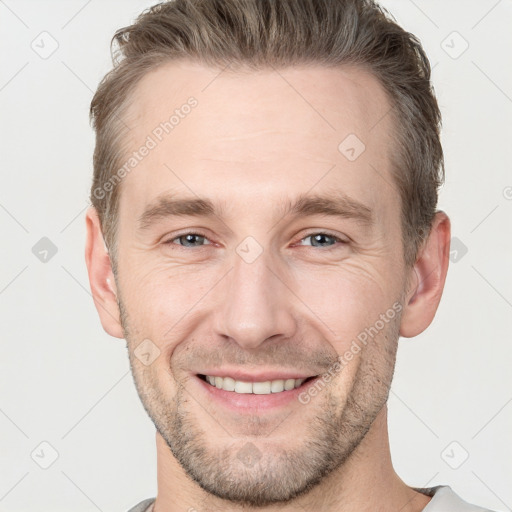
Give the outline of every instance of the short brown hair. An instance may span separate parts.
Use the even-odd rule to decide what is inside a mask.
[[[401,197],[403,245],[405,263],[409,266],[415,262],[419,248],[430,230],[436,209],[439,187],[444,180],[444,162],[440,138],[441,116],[430,79],[431,71],[429,62],[418,39],[400,27],[389,13],[372,0],[170,0],[156,5],[143,12],[133,25],[118,30],[112,40],[114,68],[103,78],[91,102],[90,115],[96,134],[94,157],[94,174],[90,199],[99,216],[106,244],[110,252],[115,273],[117,218],[120,186],[111,187],[105,194],[105,184],[111,181],[123,160],[123,123],[120,117],[129,104],[130,95],[142,77],[149,71],[172,60],[187,59],[214,67],[261,69],[267,67],[285,67],[301,64],[318,64],[331,67],[346,64],[358,65],[370,72],[381,84],[389,97],[395,130],[396,156],[392,162],[393,178]]]

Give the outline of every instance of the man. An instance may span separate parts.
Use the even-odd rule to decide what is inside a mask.
[[[419,489],[407,486],[393,470],[388,443],[386,407],[399,336],[415,337],[430,325],[441,298],[448,265],[450,226],[448,215],[436,209],[438,188],[443,179],[443,155],[439,137],[441,117],[430,83],[430,65],[417,39],[403,30],[373,2],[360,0],[177,0],[155,6],[116,34],[119,58],[96,92],[90,108],[96,134],[92,207],[88,210],[86,258],[92,292],[105,331],[126,341],[134,380],[143,405],[157,429],[158,497],[140,502],[131,512],[275,510],[286,511],[478,511],[483,509],[466,503],[447,486]]]

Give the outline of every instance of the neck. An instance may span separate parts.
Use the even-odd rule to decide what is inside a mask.
[[[376,510],[382,511],[421,512],[431,499],[415,491],[404,483],[395,472],[392,466],[389,445],[387,423],[387,407],[384,405],[365,437],[343,465],[324,479],[307,494],[287,504],[277,504],[269,507],[257,509],[257,512],[291,512],[300,509],[318,512],[368,512]],[[156,436],[157,448],[157,473],[158,491],[153,512],[176,512],[186,510],[204,510],[232,512],[256,512],[256,509],[233,505],[206,492],[187,476],[158,432]]]

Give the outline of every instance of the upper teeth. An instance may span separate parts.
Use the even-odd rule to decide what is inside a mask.
[[[207,374],[206,379],[211,385],[226,391],[233,391],[238,393],[268,394],[281,392],[285,390],[291,390],[300,386],[306,379],[295,379],[277,380],[261,382],[249,382],[239,381],[229,377],[208,376]]]

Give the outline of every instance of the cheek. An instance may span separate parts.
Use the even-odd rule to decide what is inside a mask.
[[[360,262],[345,262],[341,267],[315,270],[309,269],[298,270],[297,274],[301,278],[296,280],[297,294],[304,302],[308,309],[312,311],[323,326],[327,339],[331,339],[338,353],[344,350],[361,332],[375,324],[381,314],[385,313],[396,301],[396,285],[391,275],[377,270]]]
[[[189,265],[181,266],[158,264],[130,264],[130,271],[122,285],[124,301],[132,324],[136,324],[140,331],[148,337],[158,340],[173,339],[182,331],[193,316],[201,311],[201,302],[208,294],[222,276],[217,270],[204,268],[193,268]]]

